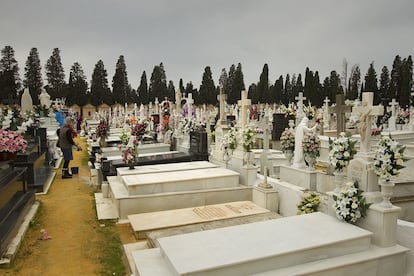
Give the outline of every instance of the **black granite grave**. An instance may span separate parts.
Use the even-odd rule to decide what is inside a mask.
[[[279,141],[280,139],[281,134],[288,126],[288,119],[285,115],[285,114],[274,113],[273,116],[273,120],[272,139],[274,141]]]
[[[173,163],[185,162],[196,161],[201,161],[198,156],[193,155],[189,153],[179,152],[170,152],[172,153],[167,153],[154,155],[150,156],[143,156],[139,157],[135,165],[135,166],[150,165],[162,164]],[[101,163],[101,167],[102,179],[105,180],[107,176],[116,176],[116,169],[120,167],[127,167],[130,165],[123,163],[122,159],[112,160],[109,161],[104,159]]]
[[[53,169],[45,157],[46,153],[41,151],[39,137],[34,137],[34,140],[31,141],[28,146],[25,153],[17,153],[17,158],[14,162],[14,166],[20,168],[26,168],[25,179],[27,181],[28,189],[37,192],[43,192],[46,184],[51,174]]]
[[[198,159],[208,161],[208,151],[207,136],[207,132],[203,131],[192,131],[194,132],[190,132],[190,147],[189,152],[193,155]]]
[[[15,168],[12,161],[8,161],[6,162],[0,162],[0,258],[3,257],[11,241],[16,235],[22,222],[33,204],[35,199],[34,192],[27,189],[27,183],[24,178],[24,175],[28,168]]]

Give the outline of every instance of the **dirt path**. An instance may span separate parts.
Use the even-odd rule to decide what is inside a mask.
[[[25,240],[17,257],[12,267],[7,269],[0,269],[0,275],[98,275],[101,269],[100,256],[102,249],[102,235],[96,234],[100,224],[96,219],[95,209],[93,203],[93,189],[87,184],[90,175],[88,166],[82,166],[82,159],[87,157],[85,140],[77,138],[83,148],[82,152],[74,152],[74,159],[69,166],[79,167],[79,174],[70,179],[61,179],[61,169],[56,171],[57,175],[47,195],[36,195],[36,199],[42,203],[39,219],[26,235]],[[51,240],[44,241],[40,240],[40,229],[44,229],[52,236]]]

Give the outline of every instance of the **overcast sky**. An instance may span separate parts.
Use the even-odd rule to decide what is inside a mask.
[[[246,86],[258,81],[264,64],[269,65],[269,80],[273,83],[280,75],[305,73],[306,67],[319,72],[321,81],[334,70],[341,74],[344,57],[348,62],[349,69],[355,64],[359,64],[363,77],[373,60],[378,77],[383,66],[391,68],[395,55],[405,58],[414,53],[414,0],[350,0],[346,1],[326,0],[281,1],[271,0],[164,0],[139,1],[135,0],[73,0],[69,1],[51,0],[0,0],[0,47],[13,46],[23,79],[25,63],[32,47],[38,47],[42,68],[52,53],[53,48],[59,47],[67,81],[70,69],[74,62],[80,63],[89,82],[96,63],[101,58],[108,72],[108,81],[111,87],[115,65],[120,55],[124,55],[130,84],[137,89],[142,72],[146,70],[148,82],[154,67],[163,61],[168,80],[172,80],[177,88],[180,77],[186,83],[190,81],[198,88],[205,67],[210,65],[216,86],[223,67],[227,70],[233,64],[241,62]]]

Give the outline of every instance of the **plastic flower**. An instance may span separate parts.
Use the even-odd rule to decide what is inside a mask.
[[[223,135],[222,140],[222,148],[228,148],[231,150],[233,150],[237,148],[238,143],[237,139],[237,135],[238,133],[236,128],[234,127],[232,127],[228,132]]]
[[[302,141],[303,151],[304,154],[307,154],[314,157],[318,157],[319,156],[320,146],[321,143],[319,138],[316,133],[312,132],[307,132],[309,133],[305,133],[305,134]]]
[[[246,127],[248,128],[243,129],[242,134],[242,144],[244,151],[248,152],[249,151],[252,149],[256,141],[257,135],[256,130],[250,127]]]
[[[291,129],[286,128],[282,133],[280,139],[280,141],[283,151],[289,150],[293,150],[295,145],[295,135],[293,130]]]
[[[28,144],[26,140],[23,137],[23,136],[16,131],[0,129],[0,152],[9,152],[13,153],[20,152],[25,152],[26,149]]]
[[[105,137],[106,139],[109,135],[109,125],[108,121],[101,119],[97,127],[96,128],[96,136],[101,137]]]
[[[329,159],[330,163],[337,171],[341,171],[348,165],[349,161],[353,159],[353,157],[356,153],[355,145],[356,141],[352,140],[342,132],[339,137],[333,140],[329,138]]]
[[[367,211],[371,203],[367,203],[365,197],[362,196],[362,191],[358,189],[358,185],[352,182],[348,182],[338,195],[333,195],[334,202],[333,207],[335,210],[336,215],[339,219],[348,223],[356,223],[358,219],[367,215]]]
[[[406,148],[391,138],[391,137],[385,136],[378,142],[378,146],[375,155],[373,164],[374,168],[374,171],[380,179],[389,180],[391,176],[395,176],[399,175],[400,169],[404,168],[403,163],[403,153]]]
[[[319,194],[316,193],[316,192],[312,192],[303,198],[301,202],[297,205],[298,211],[297,213],[298,215],[311,213],[319,211],[318,210],[318,208],[320,204],[320,199]]]

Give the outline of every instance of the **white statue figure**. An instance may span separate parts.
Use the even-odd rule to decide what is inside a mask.
[[[46,108],[49,108],[51,104],[50,95],[45,91],[47,90],[43,89],[42,90],[39,96],[38,97],[40,101],[41,107],[46,106]]]
[[[29,92],[29,89],[25,87],[24,92],[22,95],[21,102],[21,112],[24,113],[32,111],[33,103],[32,98]]]
[[[308,127],[309,118],[308,120],[307,116],[303,117],[296,129],[295,136],[294,158],[292,167],[301,168],[305,168],[306,166],[304,159],[302,141],[304,137],[305,133],[316,131],[317,124],[311,128]]]

